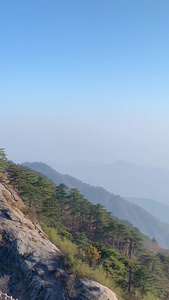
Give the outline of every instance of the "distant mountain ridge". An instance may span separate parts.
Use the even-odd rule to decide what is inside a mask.
[[[169,205],[169,170],[164,168],[147,166],[140,166],[136,164],[123,161],[118,161],[108,164],[97,164],[89,163],[85,164],[80,162],[69,165],[63,166],[59,168],[60,172],[65,174],[70,174],[75,177],[83,181],[96,186],[102,186],[107,190],[115,194],[118,194],[122,196],[138,198],[145,198],[154,199],[158,201]]]
[[[70,188],[76,188],[90,201],[94,204],[100,203],[109,211],[113,213],[113,215],[123,220],[127,220],[140,229],[143,234],[147,235],[151,238],[156,238],[160,246],[165,248],[169,248],[169,224],[164,223],[159,220],[155,217],[140,207],[127,201],[119,196],[113,194],[100,187],[95,187],[85,183],[71,176],[67,175],[63,175],[59,173],[44,163],[39,162],[31,163],[27,162],[22,164],[23,165],[34,170],[43,174],[49,178],[57,185],[63,183]]]
[[[138,205],[143,208],[147,211],[152,214],[159,219],[164,222],[169,223],[169,206],[163,203],[161,203],[153,199],[142,198],[122,197],[125,199],[130,202]]]

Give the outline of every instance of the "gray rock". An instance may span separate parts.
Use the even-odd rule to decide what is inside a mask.
[[[81,279],[77,281],[76,280],[74,287],[76,289],[77,293],[75,300],[114,300],[118,300],[114,292],[102,285],[97,282],[91,280],[85,279]]]
[[[46,236],[41,233],[38,228],[19,211],[13,210],[3,196],[2,191],[4,188],[0,183],[0,268],[1,266],[0,283],[8,275],[7,289],[5,292],[20,300],[42,300],[40,299],[49,300],[64,300],[69,299],[65,289],[65,271],[62,271],[63,265],[63,259],[60,251]],[[62,274],[59,277],[58,273]]]
[[[74,284],[75,277],[68,274],[63,265],[63,258],[60,251],[46,236],[39,227],[26,218],[22,212],[17,208],[15,206],[13,202],[17,199],[17,204],[24,208],[24,204],[16,193],[12,198],[10,193],[0,182],[0,287],[3,286],[3,292],[7,293],[16,299],[21,300],[80,300],[84,299],[93,300],[118,300],[112,291],[98,283],[90,280],[84,279],[79,280]],[[7,202],[3,192],[7,193],[11,200]]]

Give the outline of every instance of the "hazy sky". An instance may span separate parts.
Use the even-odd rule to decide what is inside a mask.
[[[169,168],[169,0],[163,0],[44,0],[0,0],[0,147],[5,147],[9,159],[19,162],[25,161],[43,161],[53,164],[59,162],[69,162],[83,160],[98,162],[110,162],[121,159],[136,163],[162,165]]]

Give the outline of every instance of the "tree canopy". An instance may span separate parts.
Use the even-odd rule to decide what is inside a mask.
[[[142,299],[161,300],[168,300],[167,295],[169,288],[169,258],[161,254],[146,253],[143,248],[138,230],[129,230],[127,226],[104,209],[103,205],[97,204],[95,205],[91,203],[76,189],[69,189],[66,185],[62,184],[55,186],[50,180],[39,174],[26,168],[14,164],[10,164],[7,169],[9,182],[22,198],[25,203],[28,214],[31,215],[31,212],[35,212],[38,220],[41,224],[45,224],[46,232],[54,232],[56,231],[62,239],[66,239],[76,244],[78,249],[74,263],[78,263],[78,259],[82,259],[82,265],[85,261],[92,268],[100,267],[106,272],[106,276],[110,276],[115,285],[123,291],[123,300],[129,299],[134,300]],[[1,162],[6,163],[6,156],[3,148],[1,151]]]
[[[5,149],[4,148],[0,148],[0,171],[4,171],[7,163],[7,155],[6,157]]]

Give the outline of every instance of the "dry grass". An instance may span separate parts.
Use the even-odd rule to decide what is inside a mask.
[[[55,229],[47,228],[44,224],[40,224],[45,232],[61,251],[64,257],[64,262],[67,268],[75,275],[76,279],[85,278],[87,278],[98,282],[103,285],[104,285],[113,290],[115,290],[115,285],[112,278],[105,272],[101,266],[97,266],[94,268],[90,267],[87,262],[84,261],[80,258],[79,251],[78,247],[73,243],[69,240],[65,238],[60,238]],[[120,300],[120,294],[119,296],[119,300]]]
[[[11,199],[11,197],[10,193],[5,190],[2,190],[2,194],[5,200],[6,200],[11,206],[14,201]]]
[[[30,220],[34,223],[37,223],[37,216],[35,207],[31,206],[32,207],[27,207],[25,206],[22,210],[22,211],[25,215]]]
[[[6,181],[7,179],[7,175],[3,172],[0,171],[0,183]]]

